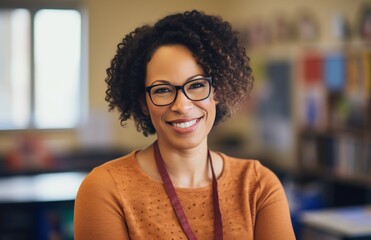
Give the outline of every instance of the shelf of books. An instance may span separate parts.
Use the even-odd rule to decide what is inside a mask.
[[[371,48],[365,44],[364,47],[358,48],[352,47],[334,51],[324,51],[316,50],[303,53],[298,62],[297,83],[297,96],[296,111],[299,124],[298,131],[298,158],[301,169],[305,172],[315,172],[325,177],[356,182],[371,186]]]

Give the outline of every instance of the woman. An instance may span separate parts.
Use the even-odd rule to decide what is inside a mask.
[[[213,126],[232,113],[233,107],[249,93],[253,79],[250,66],[243,47],[239,45],[236,33],[232,31],[230,24],[215,16],[210,16],[198,11],[192,11],[165,17],[152,26],[144,26],[127,35],[118,46],[116,54],[107,70],[108,76],[106,80],[108,87],[106,99],[111,109],[117,108],[120,112],[121,125],[132,116],[138,128],[145,135],[157,133],[157,139],[152,145],[97,167],[86,177],[79,190],[75,205],[75,239],[224,239],[295,239],[292,228],[286,199],[283,188],[275,175],[257,161],[237,159],[218,152],[209,151],[207,141],[208,135]]]

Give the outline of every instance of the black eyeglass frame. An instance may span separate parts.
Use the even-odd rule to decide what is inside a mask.
[[[161,83],[162,84],[157,84],[146,87],[145,88],[148,93],[152,103],[156,106],[166,106],[170,105],[174,103],[177,97],[179,89],[180,91],[181,89],[183,93],[187,98],[188,99],[192,101],[201,101],[206,99],[210,96],[212,84],[212,77],[199,77],[201,78],[196,78],[184,83],[183,85],[176,85]],[[159,86],[161,85],[166,85],[174,87],[176,91],[174,99],[170,103],[166,104],[158,104],[154,103],[153,98],[152,100],[151,89],[154,87]],[[184,89],[184,86],[194,81],[198,81],[200,80],[207,80],[209,83],[209,92],[207,96],[201,99],[194,100],[189,97]]]

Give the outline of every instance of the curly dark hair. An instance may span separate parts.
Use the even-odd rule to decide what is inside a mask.
[[[132,116],[138,131],[142,131],[145,136],[156,132],[148,114],[143,107],[145,103],[145,88],[146,66],[154,53],[160,46],[167,45],[181,44],[187,47],[193,54],[197,62],[202,68],[207,76],[212,77],[215,91],[215,100],[217,100],[215,125],[233,112],[237,103],[248,96],[253,84],[252,71],[244,48],[239,44],[237,32],[233,31],[231,25],[217,16],[211,16],[199,11],[193,10],[164,17],[152,26],[146,25],[138,28],[126,35],[118,45],[116,54],[112,60],[110,67],[106,70],[107,74],[105,81],[108,85],[105,99],[109,104],[109,110],[118,109],[120,113],[120,121],[122,126]]]

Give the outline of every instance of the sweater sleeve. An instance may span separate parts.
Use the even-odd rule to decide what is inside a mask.
[[[258,178],[259,190],[259,196],[257,197],[255,231],[254,240],[260,240],[272,239],[279,240],[291,240],[295,239],[288,204],[284,190],[277,176],[267,168],[258,163],[256,166],[256,173]]]
[[[108,170],[103,167],[99,167],[94,169],[84,180],[81,185],[77,194],[74,211],[74,240],[107,239],[113,240],[118,239],[129,239],[124,214],[122,208],[121,199],[117,190],[116,185]]]

